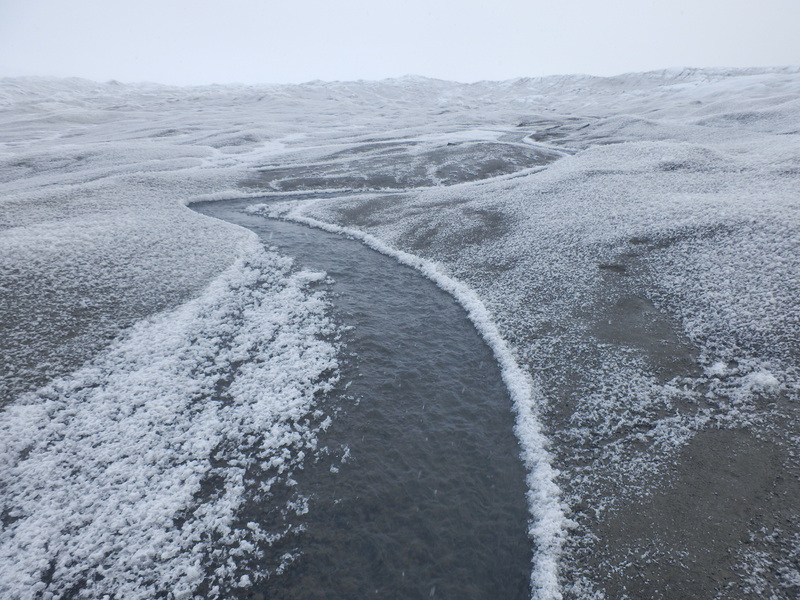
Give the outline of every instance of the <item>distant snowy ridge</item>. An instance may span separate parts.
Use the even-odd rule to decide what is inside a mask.
[[[798,75],[800,66],[727,68],[674,68],[604,77],[588,75],[554,75],[538,77],[523,77],[502,81],[481,81],[473,83],[463,83],[412,75],[381,80],[337,81],[312,81],[300,84],[243,84],[192,86],[173,86],[145,82],[141,83],[99,82],[78,78],[22,77],[0,79],[0,105],[10,106],[17,103],[52,101],[96,105],[116,99],[138,98],[142,102],[153,100],[177,102],[217,98],[244,100],[276,100],[292,98],[297,101],[332,101],[366,106],[378,99],[417,103],[420,107],[432,104],[482,101],[492,105],[530,94],[555,93],[562,95],[580,88],[592,88],[595,93],[605,90],[618,94],[623,89],[650,88],[685,83],[705,84],[741,78],[782,75]]]

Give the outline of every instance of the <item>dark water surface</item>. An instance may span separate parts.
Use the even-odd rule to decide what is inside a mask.
[[[511,403],[493,355],[454,300],[414,270],[347,238],[303,226],[244,214],[241,210],[253,201],[194,204],[196,211],[247,227],[303,267],[326,271],[334,280],[334,317],[340,322],[354,327],[347,333],[341,380],[350,385],[329,403],[339,409],[331,427],[320,436],[320,444],[332,450],[330,457],[309,464],[295,477],[300,493],[310,497],[309,512],[302,518],[307,529],[293,541],[300,556],[282,575],[273,576],[260,589],[249,592],[252,598],[298,599],[419,598],[529,598],[532,548],[528,537],[525,476],[513,430]]]

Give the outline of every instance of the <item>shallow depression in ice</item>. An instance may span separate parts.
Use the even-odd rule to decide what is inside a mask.
[[[306,227],[244,214],[245,201],[194,205],[197,211],[248,227],[304,267],[326,271],[333,279],[335,318],[352,328],[347,335],[342,389],[330,408],[339,410],[320,442],[331,451],[310,462],[296,478],[300,493],[311,498],[304,533],[274,551],[298,556],[285,572],[266,581],[262,589],[243,592],[243,597],[294,598],[525,598],[530,597],[531,543],[527,535],[525,468],[520,461],[509,397],[491,352],[453,299],[413,270],[346,238]]]

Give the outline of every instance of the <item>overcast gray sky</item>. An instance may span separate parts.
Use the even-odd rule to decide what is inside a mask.
[[[776,66],[800,64],[800,0],[450,0],[50,0],[0,0],[0,76],[35,75],[78,76],[96,80],[147,81],[181,84],[230,83],[296,83],[314,79],[333,80],[377,79],[413,74],[467,82],[564,73],[607,75],[677,66]]]

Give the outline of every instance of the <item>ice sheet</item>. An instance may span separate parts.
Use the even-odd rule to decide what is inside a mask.
[[[734,70],[674,70],[606,78],[567,76],[465,85],[419,78],[366,82],[315,82],[299,86],[179,88],[49,79],[13,79],[0,82],[0,216],[0,245],[4,416],[27,405],[20,395],[75,376],[87,361],[109,361],[112,340],[137,321],[195,298],[241,255],[248,238],[242,231],[196,216],[181,205],[193,200],[250,196],[268,200],[272,209],[359,231],[392,251],[412,254],[477,297],[517,365],[539,393],[535,411],[554,469],[560,505],[570,509],[550,539],[565,541],[544,550],[533,570],[558,565],[559,585],[547,587],[541,597],[616,595],[635,588],[645,597],[663,597],[665,580],[708,581],[708,597],[736,595],[723,581],[786,598],[796,596],[798,440],[798,349],[800,345],[798,186],[800,175],[800,70],[796,68]],[[700,516],[714,494],[736,493],[711,476],[704,488],[692,489],[703,453],[726,453],[715,432],[724,430],[737,441],[739,481],[765,481],[739,504],[747,510],[717,515],[716,529],[733,537],[713,536]],[[555,150],[559,160],[533,168],[487,164],[493,155],[528,156],[522,148]],[[445,157],[446,178],[420,168],[428,156]],[[688,503],[699,508],[672,514],[667,507]],[[340,190],[308,204],[306,194]],[[552,474],[531,481],[533,495]],[[644,514],[639,525],[619,515]],[[464,173],[450,166],[473,163]],[[281,176],[258,181],[264,172]]]

